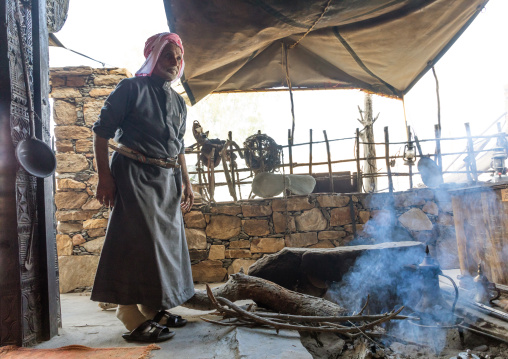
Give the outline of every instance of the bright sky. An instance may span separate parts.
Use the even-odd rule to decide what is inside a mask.
[[[470,122],[473,134],[479,134],[506,111],[505,87],[508,83],[508,0],[490,0],[484,10],[435,66],[439,81],[443,137],[465,136],[464,122]],[[134,73],[144,61],[143,48],[145,40],[151,35],[168,30],[162,0],[146,0],[142,2],[131,0],[71,0],[67,23],[56,35],[65,46],[106,63],[108,67],[125,67]],[[295,94],[296,128],[296,142],[307,142],[310,127],[314,130],[314,140],[322,139],[322,130],[326,128],[329,138],[353,137],[356,128],[362,126],[355,120],[359,117],[357,106],[363,107],[364,95],[359,91],[335,91],[300,92]],[[420,138],[433,138],[434,126],[437,122],[437,106],[434,76],[429,71],[409,93],[405,99],[407,122],[413,127]],[[288,93],[259,94],[246,101],[259,101],[257,124],[262,131],[275,138],[279,144],[287,144],[287,130],[291,125],[291,118]],[[374,113],[381,113],[376,124],[376,142],[384,141],[383,126],[389,126],[391,141],[401,141],[405,139],[403,111],[401,101],[375,96],[374,101]],[[242,126],[242,120],[247,120],[249,114],[242,112],[240,95],[222,95],[221,105],[228,111],[218,112],[212,119],[205,111],[206,106],[199,103],[189,111],[188,132],[193,119],[198,119],[206,129],[213,128],[213,122],[224,121],[229,124]],[[50,66],[55,67],[84,65],[101,68],[99,64],[60,48],[50,48]],[[210,136],[224,139],[228,133],[214,133],[210,132]],[[343,157],[352,158],[352,143]],[[427,146],[423,152],[434,152],[433,146]],[[237,142],[242,143],[244,138],[237,138]]]

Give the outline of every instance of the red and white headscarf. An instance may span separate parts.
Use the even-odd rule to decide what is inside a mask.
[[[172,83],[176,82],[183,74],[184,66],[184,59],[183,61],[184,50],[182,42],[180,38],[177,34],[165,32],[166,33],[161,33],[151,36],[145,43],[144,51],[144,55],[146,59],[144,63],[141,67],[136,73],[135,76],[151,76],[158,59],[161,53],[164,48],[168,43],[172,43],[176,45],[181,49],[182,53],[182,61],[181,65],[180,70],[176,79],[171,82]]]

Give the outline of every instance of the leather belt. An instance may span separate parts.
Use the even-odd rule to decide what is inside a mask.
[[[138,161],[142,163],[153,165],[164,168],[180,168],[180,166],[177,162],[177,158],[165,158],[167,159],[159,158],[154,158],[148,157],[139,152],[129,148],[123,145],[116,146],[108,143],[108,147],[123,155],[127,157]]]

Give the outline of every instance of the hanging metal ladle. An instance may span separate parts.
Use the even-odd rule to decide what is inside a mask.
[[[22,16],[20,9],[19,0],[16,0],[16,13],[15,17],[21,56],[26,93],[29,116],[30,132],[30,137],[22,140],[18,142],[15,153],[19,163],[29,174],[39,178],[44,178],[50,176],[55,172],[56,166],[56,158],[52,149],[44,142],[36,138],[35,133],[34,110],[30,88],[30,83],[25,49],[25,45],[21,27]]]

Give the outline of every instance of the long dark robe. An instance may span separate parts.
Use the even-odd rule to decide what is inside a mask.
[[[182,191],[182,182],[180,170],[166,169],[138,162],[114,152],[111,162],[111,169],[117,188],[114,207],[110,215],[105,241],[98,267],[91,296],[92,300],[126,305],[131,304],[143,304],[155,309],[169,309],[184,302],[194,295],[194,289],[180,203]],[[184,151],[183,139],[186,123],[186,108],[183,99],[160,78],[153,76],[124,79],[108,97],[93,130],[98,136],[109,139],[115,136],[115,141],[152,157],[163,158],[174,157]]]

